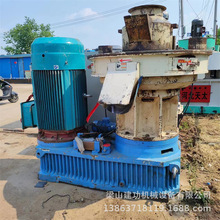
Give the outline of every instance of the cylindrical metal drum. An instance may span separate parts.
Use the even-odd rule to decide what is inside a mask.
[[[35,102],[36,102],[39,132],[39,139],[49,141],[68,141],[75,138],[75,129],[84,126],[87,114],[87,105],[86,100],[83,95],[86,91],[85,61],[84,48],[79,40],[70,38],[53,37],[51,38],[39,38],[34,41],[32,45],[32,76]]]
[[[133,7],[128,12],[132,14],[124,17],[125,23],[125,27],[122,28],[123,47],[123,51],[131,51],[152,50],[158,50],[173,49],[173,30],[174,26],[168,20],[164,18],[163,13],[166,9],[166,7],[159,5],[141,5],[143,6]]]

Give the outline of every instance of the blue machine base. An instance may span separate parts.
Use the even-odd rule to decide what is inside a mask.
[[[86,151],[82,154],[73,147],[73,142],[59,143],[45,143],[39,140],[38,143],[36,154],[39,159],[40,157],[40,166],[39,179],[54,182],[63,182],[82,186],[92,188],[111,191],[130,192],[149,192],[147,193],[155,192],[168,194],[170,192],[176,194],[179,190],[179,181],[180,177],[179,173],[180,169],[180,144],[178,141],[178,136],[168,140],[148,142],[149,141],[135,141],[126,139],[116,135],[115,144],[111,146],[111,154],[101,154],[93,155],[91,151]],[[174,167],[178,170],[176,176],[174,177],[172,172]]]

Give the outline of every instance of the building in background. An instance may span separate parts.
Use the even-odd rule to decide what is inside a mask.
[[[185,106],[190,98],[190,103],[186,113],[216,114],[220,114],[220,100],[219,96],[220,92],[220,58],[219,45],[215,45],[215,38],[207,38],[207,49],[213,50],[213,54],[209,58],[208,69],[208,73],[206,73],[199,75],[196,84],[195,82],[192,89],[190,86],[181,90],[180,99],[181,103]],[[189,39],[184,39],[178,41],[178,46],[184,49],[188,49],[189,45]],[[192,91],[192,96],[190,95]]]
[[[0,76],[4,78],[5,79],[26,79],[31,78],[31,73],[30,69],[31,61],[31,55],[29,54],[20,54],[18,55],[1,55],[0,58]]]

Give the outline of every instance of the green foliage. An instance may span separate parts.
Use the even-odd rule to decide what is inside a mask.
[[[198,202],[203,205],[205,205],[210,202],[210,199],[204,195],[204,189],[200,187],[196,187],[197,179],[197,174],[198,164],[195,162],[194,162],[189,165],[189,183],[191,187],[191,191],[193,194],[194,200],[192,200],[196,203],[198,203]]]
[[[187,140],[187,142],[186,142],[188,147],[193,147],[194,143],[194,141],[191,137],[191,139]]]
[[[192,162],[189,166],[189,183],[191,187],[192,192],[195,192],[196,190],[197,174],[197,166],[198,166],[196,162]]]
[[[184,123],[183,121],[179,127],[180,130],[188,130],[189,128],[189,123],[186,121],[184,121]]]
[[[220,45],[220,27],[217,31],[217,45]]]
[[[25,17],[25,21],[24,24],[18,24],[13,28],[7,32],[4,33],[4,40],[7,45],[6,47],[2,48],[3,49],[8,53],[6,54],[21,54],[22,52],[31,53],[31,45],[35,38],[42,37],[53,37],[54,35],[52,30],[51,32],[50,25],[48,24],[46,25],[42,24],[38,25],[35,20],[36,19],[30,19],[29,17]]]

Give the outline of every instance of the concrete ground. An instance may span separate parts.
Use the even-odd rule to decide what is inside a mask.
[[[166,209],[166,202],[153,202],[152,211],[138,211],[139,207],[144,207],[146,200],[134,200],[110,199],[106,198],[106,192],[99,190],[91,189],[73,185],[61,183],[54,183],[48,182],[44,188],[35,188],[35,185],[39,182],[38,175],[40,164],[39,160],[35,157],[36,135],[32,134],[10,133],[0,132],[0,220],[17,219],[21,220],[58,219],[71,219],[75,220],[84,219],[165,219],[176,219],[176,216],[170,216]],[[131,208],[131,212],[121,211],[111,211],[110,205],[117,207],[118,205]],[[57,195],[69,195],[64,197],[55,196],[45,203],[44,202],[52,196]],[[161,204],[164,211],[154,211],[156,206],[158,210]],[[70,196],[70,203],[67,208],[68,201],[68,196]],[[182,182],[186,179],[184,174]],[[44,207],[41,205],[44,203]]]
[[[32,92],[32,84],[13,84],[14,91],[18,92],[19,96],[19,101],[16,103],[11,103],[7,101],[0,102],[0,188],[0,219],[25,219],[84,219],[112,219],[113,216],[121,218],[121,214],[104,212],[104,205],[109,203],[109,199],[106,199],[106,192],[98,190],[94,190],[90,189],[62,183],[49,183],[43,188],[35,188],[35,185],[39,182],[38,177],[38,172],[40,165],[39,161],[35,156],[35,147],[37,144],[37,128],[29,128],[22,132],[20,120],[20,102],[24,102]],[[70,203],[67,208],[68,196],[64,197],[55,196],[42,207],[42,203],[55,194],[64,195],[69,195],[74,203]],[[137,214],[136,212],[129,214],[135,217]],[[162,215],[161,213],[157,214],[155,212],[154,217]],[[111,202],[117,204],[118,200],[114,200]],[[140,203],[145,203],[145,200]]]
[[[32,92],[32,88],[31,84],[13,84],[14,90],[19,93],[19,102],[15,103],[11,103],[7,101],[0,102],[0,175],[0,219],[53,219],[105,219],[120,218],[127,213],[105,212],[105,204],[133,204],[133,202],[114,199],[110,200],[106,198],[106,192],[62,183],[49,183],[43,188],[35,188],[36,183],[38,183],[38,172],[40,165],[39,161],[35,156],[35,147],[37,144],[37,128],[30,128],[22,132],[20,120],[20,102],[24,102]],[[52,196],[57,194],[62,195],[69,195],[71,199],[71,203],[67,206],[68,200],[68,196],[64,197],[55,196],[44,204],[44,209],[41,204]],[[144,213],[133,212],[129,213],[130,218],[144,217]],[[158,219],[165,214],[159,213],[153,213],[152,219]],[[134,202],[144,206],[145,200]]]
[[[10,103],[8,100],[0,101],[0,130],[7,129],[21,129],[21,124],[20,120],[21,116],[20,105],[21,102],[25,102],[30,94],[32,94],[32,84],[12,84],[13,88],[13,91],[17,92],[19,96],[19,98],[18,102],[14,103]],[[36,128],[35,131],[37,131]]]
[[[35,185],[39,182],[38,177],[38,173],[40,165],[39,161],[35,156],[35,148],[37,144],[37,129],[28,128],[25,132],[21,132],[20,113],[20,102],[24,102],[32,92],[32,86],[29,84],[14,84],[14,90],[19,93],[19,102],[14,104],[7,102],[9,101],[0,102],[0,220],[13,219],[19,219],[23,220],[34,219],[96,219],[197,219],[195,213],[189,212],[169,212],[165,201],[154,201],[151,210],[145,211],[138,210],[145,205],[146,200],[135,200],[113,199],[106,198],[106,192],[62,183],[52,183],[48,182],[43,188],[35,188]],[[187,170],[181,170],[181,190],[190,190],[191,188],[188,181]],[[115,208],[124,206],[132,208],[130,211],[117,210],[111,211],[110,204]],[[70,204],[67,203],[70,196]],[[64,197],[57,196],[57,194],[62,196]]]
[[[68,208],[81,208],[91,203],[99,200],[105,197],[105,193],[103,192],[96,193],[96,191],[91,190],[71,185],[65,184],[48,183],[44,188],[36,188],[34,187],[38,181],[39,160],[35,156],[35,147],[37,144],[37,128],[30,128],[21,133],[22,129],[20,120],[21,116],[20,109],[20,102],[25,102],[27,98],[32,92],[32,84],[12,84],[13,88],[19,95],[19,101],[16,103],[10,103],[8,100],[0,102],[0,169],[0,219],[51,219],[54,215],[56,211],[65,209],[68,198],[66,197],[62,198],[56,197],[45,204],[45,208],[42,208],[42,202],[52,195],[57,194],[66,195],[64,194],[69,194],[73,200],[81,200],[73,204],[70,204]]]

